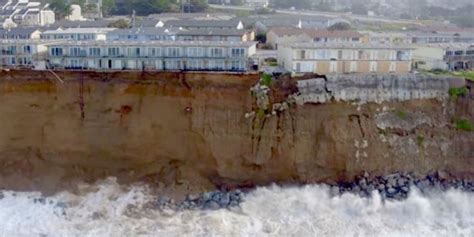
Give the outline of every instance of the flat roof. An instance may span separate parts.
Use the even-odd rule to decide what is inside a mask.
[[[82,34],[101,33],[105,33],[110,32],[116,30],[116,28],[69,28],[65,29],[49,30],[48,30],[42,33],[45,34]]]
[[[392,44],[384,44],[366,43],[332,42],[325,43],[299,43],[281,44],[281,45],[292,48],[308,49],[320,49],[318,48],[325,49],[414,49],[414,47],[410,45]]]
[[[89,41],[63,41],[54,45],[61,46],[188,46],[190,47],[197,46],[197,47],[201,46],[205,47],[206,46],[210,47],[215,46],[220,47],[218,46],[225,47],[230,46],[230,47],[234,46],[241,47],[250,47],[257,44],[257,42],[238,42],[216,41],[106,41],[102,41],[93,40]]]

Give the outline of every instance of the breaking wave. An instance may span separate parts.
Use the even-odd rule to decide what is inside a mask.
[[[43,198],[40,193],[3,191],[0,197],[0,236],[16,237],[31,236],[51,237],[62,236],[212,236],[439,236],[474,236],[474,194],[455,190],[422,194],[414,189],[404,201],[383,201],[378,193],[373,193],[371,198],[364,198],[348,193],[341,196],[331,197],[329,188],[323,185],[309,185],[301,187],[284,187],[274,186],[259,188],[247,194],[243,203],[238,208],[214,210],[160,211],[152,205],[156,199],[144,186],[121,187],[112,178],[98,185],[86,188],[82,194],[78,195],[64,192],[48,198]]]

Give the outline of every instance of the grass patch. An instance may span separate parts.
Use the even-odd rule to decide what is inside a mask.
[[[455,121],[455,125],[457,129],[470,132],[474,130],[474,125],[467,119],[463,118]]]
[[[402,119],[406,119],[408,115],[406,112],[402,111],[395,111],[396,116]]]
[[[265,115],[265,111],[264,110],[260,108],[257,112],[257,118],[262,119]]]
[[[450,96],[455,97],[463,96],[467,96],[469,92],[467,88],[465,87],[461,87],[457,88],[450,88],[449,91]]]
[[[263,85],[270,87],[272,80],[272,76],[268,74],[263,74],[262,79],[262,81],[261,79]]]
[[[424,141],[424,137],[420,135],[418,136],[417,137],[417,145],[421,147],[423,145]]]

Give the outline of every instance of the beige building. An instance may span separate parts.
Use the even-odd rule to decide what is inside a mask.
[[[297,43],[324,42],[346,42],[357,43],[362,42],[363,35],[355,31],[338,31],[322,30],[302,28],[279,27],[277,28],[272,28],[267,34],[267,43],[271,45],[274,49],[278,49],[278,45],[282,44]]]
[[[299,73],[335,74],[340,73],[407,73],[411,71],[412,55],[412,48],[403,46],[398,46],[383,44],[343,43],[301,43],[280,45],[278,49],[278,63],[288,71]]]

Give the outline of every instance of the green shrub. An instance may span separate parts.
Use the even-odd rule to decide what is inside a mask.
[[[460,130],[467,131],[473,131],[474,129],[474,125],[468,119],[462,118],[463,119],[458,119],[455,123],[456,128]]]
[[[272,80],[272,76],[268,74],[263,74],[262,79],[262,84],[267,86],[270,87]]]
[[[449,91],[450,96],[455,97],[464,96],[468,95],[469,91],[468,90],[466,87],[461,87],[457,88],[450,88]]]
[[[395,113],[398,117],[402,119],[406,119],[408,115],[407,114],[406,112],[402,111],[396,111]]]

